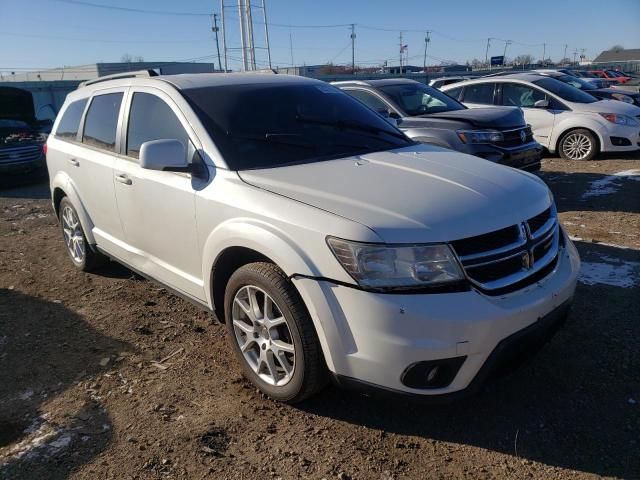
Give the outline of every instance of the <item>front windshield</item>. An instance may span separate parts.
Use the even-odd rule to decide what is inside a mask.
[[[584,80],[580,78],[569,75],[561,75],[563,76],[553,77],[559,80],[576,88],[583,90],[594,90],[597,88],[593,84]]]
[[[409,116],[418,116],[466,109],[466,107],[444,93],[434,88],[418,83],[411,83],[407,84],[395,84],[380,87],[380,90],[388,96]]]
[[[578,89],[568,84],[562,82],[553,78],[544,78],[531,82],[534,84],[554,94],[567,101],[577,103],[593,103],[599,100],[586,92]]]
[[[258,83],[244,84],[235,84],[187,89],[182,92],[207,130],[231,170],[239,170],[276,167],[293,164],[308,163],[404,147],[415,143],[379,115],[337,88],[327,84],[317,83],[294,84]]]

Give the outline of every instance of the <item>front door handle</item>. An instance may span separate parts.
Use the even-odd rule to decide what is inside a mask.
[[[114,179],[120,183],[127,185],[131,185],[132,183],[132,181],[127,175],[123,174],[117,174]]]
[[[70,164],[76,167],[80,166],[79,165],[79,163],[77,159],[73,158],[69,158],[68,161]]]

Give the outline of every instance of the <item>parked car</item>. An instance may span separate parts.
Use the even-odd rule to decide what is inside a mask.
[[[512,108],[470,109],[436,89],[409,79],[377,80],[337,82],[333,84],[384,116],[394,118],[400,129],[415,140],[440,146],[475,155],[494,162],[531,171],[539,170],[542,148],[533,138],[531,130],[525,121],[520,110]]]
[[[538,70],[536,71],[555,71],[569,75],[579,78],[597,88],[609,88],[613,84],[617,84],[616,81],[604,79],[597,76],[587,71],[582,70],[562,69],[563,68],[554,70],[550,69]]]
[[[0,186],[12,186],[19,180],[39,178],[46,174],[45,159],[43,149],[48,132],[52,124],[52,120],[40,121],[36,119],[34,103],[32,94],[25,90],[12,87],[0,87]]]
[[[443,86],[469,79],[474,78],[469,76],[451,76],[447,77],[442,77],[431,79],[429,82],[429,86],[439,89]]]
[[[631,80],[631,77],[626,76],[621,73],[611,70],[592,70],[591,72],[597,76],[609,80],[614,81],[620,84],[623,84]]]
[[[591,83],[577,77],[553,70],[535,70],[534,72],[542,75],[551,77],[587,92],[597,98],[603,100],[603,99],[618,100],[633,105],[640,106],[640,93],[636,92],[629,92],[622,90],[610,88],[597,88]]]
[[[587,93],[553,78],[533,73],[522,73],[504,76],[474,80],[443,87],[444,91],[470,107],[485,107],[489,105],[499,105],[516,106],[522,108],[527,123],[531,125],[535,139],[552,153],[557,152],[564,158],[572,160],[589,160],[594,158],[601,152],[636,151],[640,146],[640,108],[619,101],[601,100]]]
[[[519,358],[550,336],[562,322],[573,297],[580,265],[577,251],[560,226],[553,198],[545,183],[533,175],[453,151],[414,142],[373,111],[335,87],[320,81],[296,76],[253,74],[196,74],[152,77],[132,73],[127,77],[93,81],[69,94],[47,143],[53,205],[71,262],[80,270],[89,271],[111,257],[211,311],[226,324],[230,344],[247,377],[263,392],[283,402],[297,402],[320,390],[332,376],[341,385],[383,389],[426,397],[453,398],[476,391],[494,370]]]

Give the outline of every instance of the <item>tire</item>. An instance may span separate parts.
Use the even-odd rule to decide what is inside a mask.
[[[584,129],[576,129],[568,132],[563,135],[559,143],[558,150],[561,157],[567,160],[571,160],[588,161],[593,159],[599,152],[597,137],[591,131]]]
[[[241,364],[245,376],[264,393],[275,400],[291,404],[299,402],[318,392],[326,385],[328,378],[327,371],[319,342],[312,321],[304,304],[297,291],[282,270],[272,263],[257,262],[245,265],[234,272],[226,286],[225,297],[225,316],[229,342]],[[252,306],[257,306],[257,312]]]
[[[107,263],[108,259],[103,255],[92,249],[87,240],[76,210],[67,197],[65,197],[60,201],[59,212],[59,220],[63,237],[68,254],[72,262],[77,269],[86,272],[90,272]]]

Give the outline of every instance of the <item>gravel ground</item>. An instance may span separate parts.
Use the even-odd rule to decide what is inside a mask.
[[[640,155],[582,163],[545,158],[541,175],[554,192],[562,220],[581,253],[584,265],[572,313],[564,329],[527,365],[464,402],[435,408],[397,398],[371,397],[332,388],[296,407],[277,404],[263,397],[243,379],[224,339],[224,328],[196,308],[114,263],[94,275],[76,272],[67,258],[45,184],[0,191],[0,478],[53,478],[198,478],[235,479],[275,478],[350,479],[455,478],[640,478],[640,216]]]

